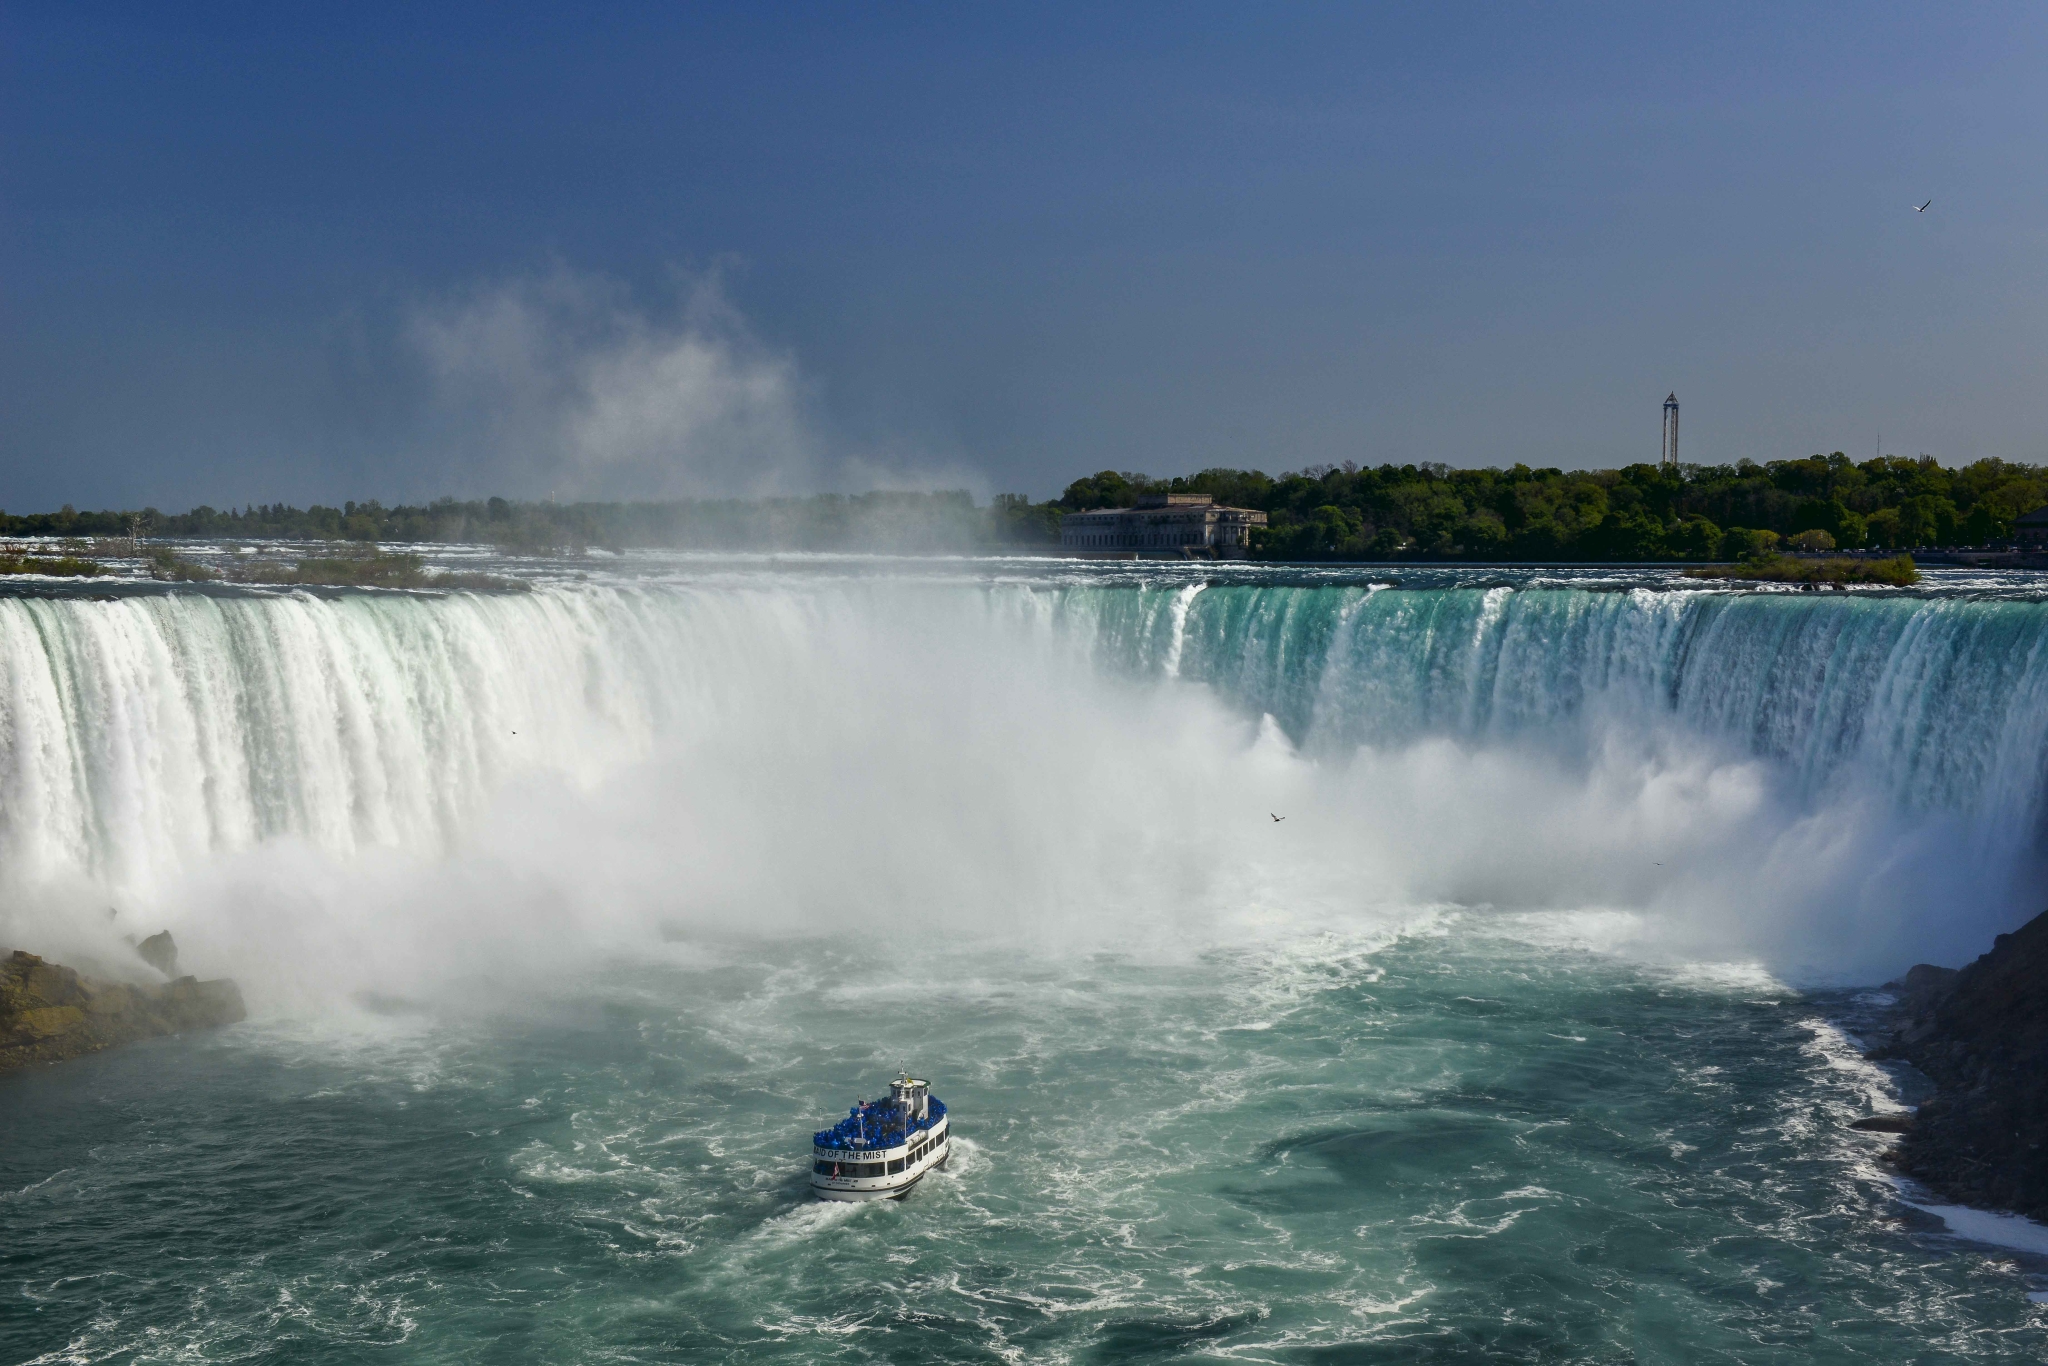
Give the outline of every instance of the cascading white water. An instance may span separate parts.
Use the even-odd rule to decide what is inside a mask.
[[[49,936],[118,907],[139,926],[165,920],[222,946],[260,944],[266,964],[373,960],[372,939],[459,959],[482,926],[511,948],[550,935],[601,944],[667,927],[855,932],[888,914],[969,931],[1073,936],[1120,925],[1141,943],[1197,941],[1220,920],[1279,911],[1335,916],[1434,901],[1625,910],[1646,915],[1669,942],[1814,969],[1889,970],[1903,953],[1960,952],[2028,904],[2048,732],[2047,607],[2032,602],[1570,591],[973,584],[764,578],[677,586],[575,585],[514,596],[139,596],[107,601],[0,598],[0,937]]]

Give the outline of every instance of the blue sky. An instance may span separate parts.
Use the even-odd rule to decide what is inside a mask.
[[[1986,6],[665,6],[588,12],[513,6],[8,5],[0,14],[0,507],[460,496],[674,496],[896,485],[1052,494],[1082,472],[1364,461],[1610,465],[1655,457],[1662,396],[1680,393],[1687,458],[1717,461],[1845,450],[2042,460],[2048,321],[2048,10]]]

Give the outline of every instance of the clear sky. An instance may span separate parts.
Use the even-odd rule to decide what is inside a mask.
[[[2048,8],[1984,6],[931,5],[387,6],[9,4],[0,9],[0,508],[479,496],[661,496],[899,485],[1048,494],[1101,467],[1169,474],[1220,464],[1280,470],[1329,460],[1601,466],[1655,458],[1664,393],[1680,394],[1687,459],[1775,458],[1823,450],[2048,459]]]

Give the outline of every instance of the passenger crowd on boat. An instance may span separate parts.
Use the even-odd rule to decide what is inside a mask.
[[[912,1140],[916,1134],[930,1131],[945,1118],[946,1107],[935,1098],[928,1101],[928,1113],[921,1119],[909,1120],[893,1101],[863,1101],[849,1109],[848,1116],[829,1129],[814,1134],[815,1145],[824,1148],[858,1150],[894,1147]]]

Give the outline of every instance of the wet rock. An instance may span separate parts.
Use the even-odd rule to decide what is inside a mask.
[[[177,970],[178,952],[174,941],[169,931],[164,931],[141,941],[136,947],[137,954],[147,963],[156,968],[167,978],[175,979],[178,975]]]
[[[1934,1003],[1952,987],[1960,974],[1958,970],[1927,964],[1918,964],[1911,968],[1899,982],[1892,984],[1898,990],[1909,1009],[1918,1010]]]
[[[229,980],[201,981],[188,975],[156,987],[97,982],[23,950],[0,961],[0,1073],[30,1064],[63,1060],[135,1040],[228,1024],[245,1019],[246,1011],[238,987]]]
[[[1921,1108],[1892,1159],[1897,1167],[1951,1200],[1971,1205],[2011,1210],[2037,1218],[2048,1217],[2048,913],[2012,933],[1998,936],[1991,951],[1958,972],[1920,964],[1892,987],[1900,999],[1894,1037],[1870,1056],[1908,1061],[1936,1084],[1937,1096]]]
[[[1887,1114],[1866,1117],[1853,1122],[1850,1127],[1857,1130],[1885,1133],[1902,1134],[1910,1132],[1913,1126],[1913,1119],[1911,1115]]]

